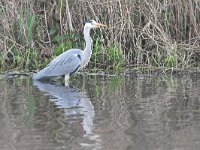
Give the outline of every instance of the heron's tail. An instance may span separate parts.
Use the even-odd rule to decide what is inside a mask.
[[[47,76],[46,74],[45,76],[45,70],[46,72],[45,68],[41,70],[37,73],[35,74],[33,74],[33,80],[39,80]]]

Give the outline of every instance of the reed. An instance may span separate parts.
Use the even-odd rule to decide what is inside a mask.
[[[14,0],[1,0],[0,5],[0,70],[15,69],[37,69],[43,66],[51,59],[67,49],[72,47],[81,48],[85,45],[82,36],[82,31],[85,20],[91,18],[109,25],[108,29],[98,30],[93,32],[94,46],[94,53],[89,68],[100,68],[117,70],[128,67],[145,68],[157,67],[158,68],[178,68],[182,69],[186,68],[199,67],[200,46],[200,40],[199,36],[200,30],[200,9],[200,2],[195,0],[189,0],[185,1],[179,0],[120,0],[116,1],[110,0],[90,0],[86,1],[74,0],[56,0],[52,1],[44,0],[22,0],[18,1]]]

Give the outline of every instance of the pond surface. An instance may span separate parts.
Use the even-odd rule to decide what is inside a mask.
[[[200,150],[200,76],[197,74],[187,74],[180,76],[153,76],[149,75],[129,76],[112,76],[76,75],[71,82],[72,87],[65,87],[59,83],[32,81],[30,77],[1,77],[0,82],[0,150]]]

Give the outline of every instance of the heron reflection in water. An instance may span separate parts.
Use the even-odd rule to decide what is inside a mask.
[[[85,132],[85,135],[90,135],[92,134],[93,126],[93,120],[95,113],[94,108],[90,100],[86,94],[82,92],[77,89],[69,87],[70,86],[55,85],[48,83],[46,83],[35,80],[34,82],[33,80],[33,85],[35,86],[41,91],[47,92],[50,95],[56,98],[49,100],[53,101],[59,108],[63,108],[66,116],[69,116],[74,115],[78,117],[83,117],[82,125]]]
[[[68,50],[52,60],[46,67],[33,76],[33,80],[41,80],[42,78],[58,76],[65,76],[65,85],[68,86],[69,81],[69,77],[80,69],[84,68],[88,63],[92,54],[92,39],[90,36],[90,30],[94,28],[101,27],[106,27],[106,25],[95,22],[97,21],[91,20],[89,20],[85,22],[84,29],[84,37],[86,44],[86,46],[84,50],[78,49],[72,49]]]

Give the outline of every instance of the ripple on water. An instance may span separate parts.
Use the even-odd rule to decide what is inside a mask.
[[[57,83],[43,82],[33,82],[28,78],[4,78],[0,79],[0,133],[0,148],[5,150],[9,149],[44,149],[57,149],[62,150],[66,149],[109,150],[135,149],[140,150],[156,150],[160,149],[165,150],[173,149],[190,150],[198,150],[200,146],[200,132],[199,128],[200,122],[200,92],[200,79],[188,76],[182,78],[162,76],[160,77],[146,76],[134,77],[106,76],[77,76],[73,78],[71,83],[75,87],[65,87]]]

